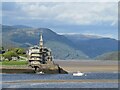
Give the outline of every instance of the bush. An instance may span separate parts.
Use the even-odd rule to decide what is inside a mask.
[[[25,54],[25,50],[23,49],[18,49],[17,54]]]
[[[22,48],[13,48],[9,50],[12,51],[16,52],[16,53],[21,55],[26,54],[24,49]]]
[[[10,60],[8,61],[12,60],[12,57],[18,57],[17,53],[16,53],[13,51],[9,51],[3,54],[4,58]]]
[[[1,52],[3,49],[4,51],[4,47],[0,47]]]

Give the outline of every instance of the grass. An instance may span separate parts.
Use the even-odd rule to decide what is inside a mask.
[[[4,61],[0,62],[0,64],[5,65],[27,65],[27,61]]]

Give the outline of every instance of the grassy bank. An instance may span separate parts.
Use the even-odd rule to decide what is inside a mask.
[[[29,63],[26,61],[3,61],[1,62],[0,63],[0,64],[5,65],[27,65]]]

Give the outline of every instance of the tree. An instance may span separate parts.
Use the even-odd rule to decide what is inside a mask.
[[[3,54],[4,58],[10,60],[8,61],[12,60],[12,57],[18,57],[17,53],[16,53],[13,51],[9,51]]]
[[[22,54],[26,54],[24,49],[22,48],[13,48],[9,50],[12,51],[13,51],[19,55],[20,54],[21,55]]]
[[[4,47],[0,47],[0,50],[4,50]]]
[[[12,48],[10,49],[9,50],[9,51],[13,51],[17,53],[19,49],[20,48]]]
[[[17,54],[23,54],[21,55],[25,54],[25,50],[20,48],[17,52]]]

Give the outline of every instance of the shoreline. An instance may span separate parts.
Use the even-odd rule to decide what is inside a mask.
[[[118,62],[116,61],[88,61],[90,60],[78,61],[77,60],[75,61],[61,60],[55,61],[57,60],[53,61],[61,67],[59,68],[61,68],[69,73],[78,72],[76,71],[85,72],[118,72]],[[34,73],[32,68],[31,68],[26,65],[3,65],[1,66],[0,64],[0,67],[2,71],[1,73]]]
[[[100,61],[89,60],[91,61],[87,60],[80,60],[82,61],[78,60],[80,61],[76,60],[77,61],[73,60],[69,60],[71,61],[65,60],[67,61],[63,60],[65,61],[61,60],[63,61],[57,60],[59,61],[55,61],[55,63],[60,64],[58,65],[64,69],[65,70],[69,72],[67,73],[71,73],[79,71],[84,72],[118,72],[119,68],[118,70],[118,61],[101,61],[99,60]]]

